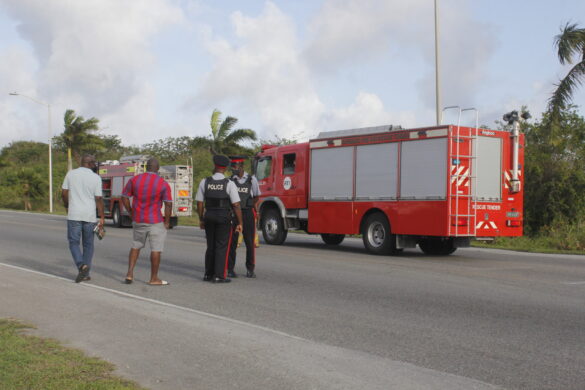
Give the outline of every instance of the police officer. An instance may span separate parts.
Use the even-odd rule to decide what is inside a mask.
[[[240,208],[240,200],[236,185],[223,175],[230,163],[229,157],[221,155],[214,155],[213,160],[215,167],[213,175],[204,179],[200,182],[196,196],[198,214],[200,221],[200,228],[205,230],[206,234],[207,246],[205,257],[205,272],[203,280],[218,283],[226,283],[231,281],[227,276],[229,249],[234,233],[242,232],[242,214]],[[237,224],[234,230],[232,224],[234,219],[232,214],[235,214]]]
[[[257,206],[260,193],[258,182],[255,176],[250,175],[244,171],[244,165],[245,157],[241,156],[230,156],[232,164],[232,169],[233,175],[230,179],[234,182],[238,189],[243,223],[243,236],[246,247],[246,266],[247,272],[246,276],[249,278],[255,278],[255,243]],[[235,232],[235,237],[230,248],[228,268],[228,276],[235,278],[237,275],[234,270],[236,258],[236,250],[239,233]]]

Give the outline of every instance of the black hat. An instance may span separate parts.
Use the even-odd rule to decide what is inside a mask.
[[[217,166],[222,167],[226,167],[230,164],[230,160],[227,156],[221,155],[214,155],[213,158],[213,163]]]

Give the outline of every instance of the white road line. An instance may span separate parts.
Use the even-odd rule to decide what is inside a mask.
[[[573,282],[562,282],[562,284],[569,285],[585,285],[585,281],[577,281]]]
[[[293,339],[310,343],[316,343],[310,340],[273,329],[250,323],[198,310],[148,298],[92,284],[80,283],[79,286],[83,288],[91,288],[109,292],[122,296],[151,303],[158,305],[175,309],[200,315],[215,319],[268,332]],[[4,263],[0,263],[1,266],[3,266],[31,273],[52,278],[70,283],[73,283],[71,279],[66,278],[26,268]]]

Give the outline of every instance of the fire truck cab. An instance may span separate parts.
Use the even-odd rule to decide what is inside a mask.
[[[327,245],[339,245],[346,235],[361,235],[366,249],[373,254],[395,254],[406,248],[419,246],[423,252],[433,255],[448,255],[460,247],[469,246],[471,239],[489,240],[499,236],[522,236],[523,200],[523,134],[454,125],[443,125],[434,127],[407,129],[385,126],[320,133],[317,138],[305,143],[281,146],[264,145],[255,158],[255,171],[262,193],[260,201],[261,227],[264,239],[268,244],[283,244],[290,229],[300,229],[312,234],[319,234]]]

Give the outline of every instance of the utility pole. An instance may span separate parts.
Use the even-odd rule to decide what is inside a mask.
[[[436,91],[436,124],[437,126],[441,124],[441,109],[440,86],[440,70],[439,47],[439,29],[438,6],[438,0],[434,0],[434,6],[435,28],[435,69]]]

